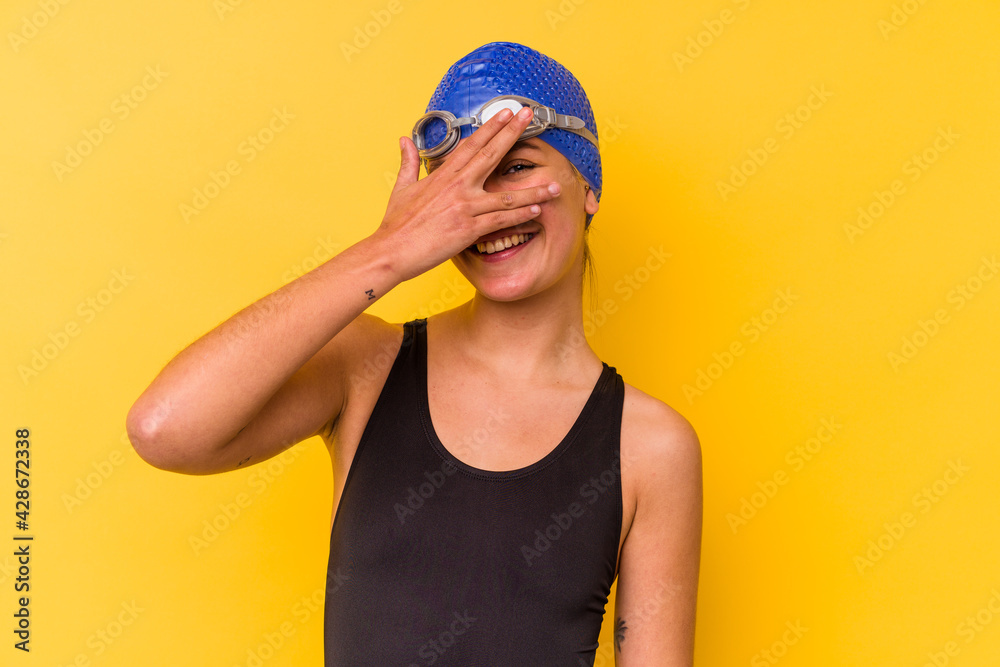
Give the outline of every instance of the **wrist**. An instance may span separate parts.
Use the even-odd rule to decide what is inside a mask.
[[[351,272],[355,278],[350,282],[360,287],[366,301],[370,302],[382,297],[397,285],[407,279],[403,272],[396,247],[391,238],[383,237],[381,233],[377,232],[359,241],[345,251],[350,257]]]

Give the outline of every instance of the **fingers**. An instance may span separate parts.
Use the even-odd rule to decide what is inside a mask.
[[[515,115],[505,109],[496,114],[485,124],[474,131],[471,136],[455,149],[455,153],[449,161],[449,169],[456,171],[466,169],[471,177],[480,184],[484,181],[515,142],[530,122],[532,115],[531,108],[525,107]]]
[[[418,152],[410,137],[400,137],[401,157],[401,163],[393,189],[393,193],[418,181],[420,165]]]
[[[514,144],[531,121],[533,111],[528,107],[522,107],[522,109],[508,121],[504,125],[489,141],[472,156],[466,168],[477,183],[483,183],[499,162]]]
[[[471,205],[471,215],[480,216],[487,213],[518,209],[550,200],[559,195],[562,186],[554,182],[549,184],[515,190],[506,190],[498,192],[492,192],[478,197]]]
[[[508,227],[527,222],[535,218],[540,213],[540,208],[537,204],[511,210],[497,211],[476,217],[476,232],[478,236],[490,233]]]

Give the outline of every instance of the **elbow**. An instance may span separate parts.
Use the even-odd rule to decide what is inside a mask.
[[[166,419],[167,410],[160,404],[154,408],[148,408],[140,398],[129,411],[126,417],[126,432],[130,442],[137,455],[149,465],[164,471],[192,475],[204,475],[219,471],[214,459],[216,448],[196,443],[187,435],[177,432]]]
[[[161,405],[151,409],[140,399],[130,409],[126,418],[126,432],[134,450],[141,459],[155,468],[170,472],[187,472],[185,463],[188,458],[183,450],[177,446],[176,440],[169,437],[168,429],[165,423],[166,409]]]
[[[159,429],[155,419],[141,408],[138,401],[129,411],[126,418],[126,432],[130,442],[137,455],[144,461],[154,467],[164,470],[172,470],[170,463],[164,455],[164,449],[159,443]]]

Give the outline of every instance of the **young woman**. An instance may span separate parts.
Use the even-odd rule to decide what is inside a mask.
[[[410,138],[400,138],[401,166],[384,218],[376,231],[314,270],[241,311],[176,355],[135,403],[126,423],[138,455],[159,469],[207,475],[258,463],[309,437],[322,436],[333,458],[334,491],[325,621],[326,665],[594,665],[605,604],[616,576],[614,659],[627,667],[692,665],[702,517],[701,454],[697,437],[687,421],[667,405],[629,385],[593,352],[583,336],[582,300],[589,225],[600,204],[601,167],[593,113],[580,83],[561,64],[523,45],[502,42],[480,47],[450,67]],[[450,259],[477,290],[471,300],[447,312],[398,325],[363,312],[393,287]],[[422,160],[429,176],[418,179]]]

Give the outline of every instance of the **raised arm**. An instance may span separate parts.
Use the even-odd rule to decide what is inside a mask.
[[[384,220],[375,232],[321,265],[242,310],[188,346],[170,361],[137,400],[125,418],[128,435],[139,456],[157,468],[190,474],[218,473],[264,460],[302,440],[330,428],[340,414],[349,389],[349,366],[386,335],[387,324],[362,312],[399,283],[420,274],[460,253],[484,234],[531,220],[537,213],[537,204],[557,196],[542,186],[498,193],[485,193],[483,183],[530,121],[530,116],[498,114],[459,145],[442,168],[420,181],[417,150],[410,138],[401,139],[401,165]]]
[[[339,415],[346,388],[340,372],[351,355],[363,353],[358,336],[336,335],[346,328],[373,328],[370,316],[359,317],[367,306],[398,283],[394,270],[374,242],[367,239],[348,248],[324,264],[248,306],[188,346],[166,365],[133,405],[126,418],[126,428],[137,454],[157,468],[191,474],[212,474],[263,460],[320,431]],[[262,418],[246,429],[260,412]]]

